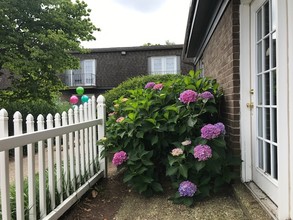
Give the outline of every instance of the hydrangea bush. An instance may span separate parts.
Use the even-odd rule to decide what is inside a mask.
[[[195,200],[208,196],[212,192],[217,192],[223,185],[228,183],[237,176],[233,171],[233,165],[239,165],[240,160],[232,156],[228,149],[224,138],[226,133],[224,124],[219,122],[218,111],[220,100],[223,94],[215,80],[200,77],[200,73],[191,71],[189,75],[182,78],[177,78],[164,82],[149,82],[142,88],[128,91],[126,95],[115,100],[111,108],[112,112],[108,115],[107,126],[107,138],[103,140],[106,155],[114,155],[112,162],[115,166],[125,167],[124,182],[139,192],[148,196],[163,191],[162,182],[166,180],[166,175],[176,192],[172,198],[175,203],[183,203],[191,206]]]

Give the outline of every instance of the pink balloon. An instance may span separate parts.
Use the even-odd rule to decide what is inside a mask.
[[[77,104],[79,99],[78,98],[77,96],[73,95],[70,97],[70,103],[73,104]]]

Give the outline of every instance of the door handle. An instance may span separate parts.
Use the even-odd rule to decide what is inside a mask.
[[[252,109],[254,107],[254,103],[252,102],[250,102],[246,104],[247,108]]]

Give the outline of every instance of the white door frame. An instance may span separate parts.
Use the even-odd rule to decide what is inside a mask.
[[[290,19],[290,25],[292,25],[293,18],[287,16],[293,11],[292,0],[277,0],[277,74],[277,85],[283,85],[278,87],[277,97],[278,103],[278,112],[277,114],[278,120],[277,124],[278,128],[278,138],[279,142],[278,157],[279,164],[278,168],[279,174],[278,183],[279,187],[278,194],[278,219],[286,219],[293,218],[292,212],[292,201],[290,201],[290,195],[293,196],[293,192],[289,190],[290,178],[292,184],[293,178],[289,172],[290,165],[289,161],[293,159],[293,153],[289,151],[289,125],[293,127],[293,122],[289,122],[289,75],[288,56],[290,55],[288,52],[288,39],[293,39],[293,28],[288,26],[287,19]],[[252,0],[241,0],[240,9],[240,105],[241,109],[240,118],[240,128],[242,160],[243,159],[241,177],[243,182],[247,182],[252,181],[252,160],[251,137],[251,129],[246,129],[251,126],[251,111],[245,105],[251,101],[250,92],[250,79],[251,73],[250,52],[251,34],[250,7]],[[291,55],[290,70],[293,71],[292,60],[292,49],[293,45],[289,44],[291,51],[290,50]],[[290,84],[293,86],[293,78],[291,73]],[[293,111],[293,103],[290,101],[290,106]],[[293,114],[291,110],[290,118],[293,118]],[[293,143],[293,137],[291,137],[291,143]],[[293,166],[291,163],[291,168],[293,172]],[[293,90],[292,86],[290,87],[292,92]]]
[[[290,95],[292,96],[289,95],[289,132],[290,135],[289,136],[289,142],[290,144],[288,148],[293,149],[293,134],[292,136],[293,128],[293,99],[292,101],[293,95],[293,44],[293,12],[292,14],[293,8],[293,2],[292,0],[288,0],[287,3],[288,9],[287,7],[288,24],[287,22],[288,30],[288,74],[289,90],[288,94],[292,94]],[[290,170],[292,174],[293,171],[293,150],[291,150],[289,157],[290,166]],[[290,177],[289,178],[291,189],[289,196],[293,199],[293,176],[291,173]],[[290,212],[290,216],[293,220],[293,201],[291,200],[289,206]]]

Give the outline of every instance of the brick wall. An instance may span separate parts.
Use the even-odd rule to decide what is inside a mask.
[[[210,76],[217,79],[224,91],[224,99],[222,104],[221,115],[223,121],[226,125],[227,133],[227,143],[229,147],[233,149],[234,153],[240,155],[240,106],[239,102],[240,98],[239,56],[239,0],[232,0],[229,4],[204,52],[202,59],[204,66],[204,72],[205,76]]]

